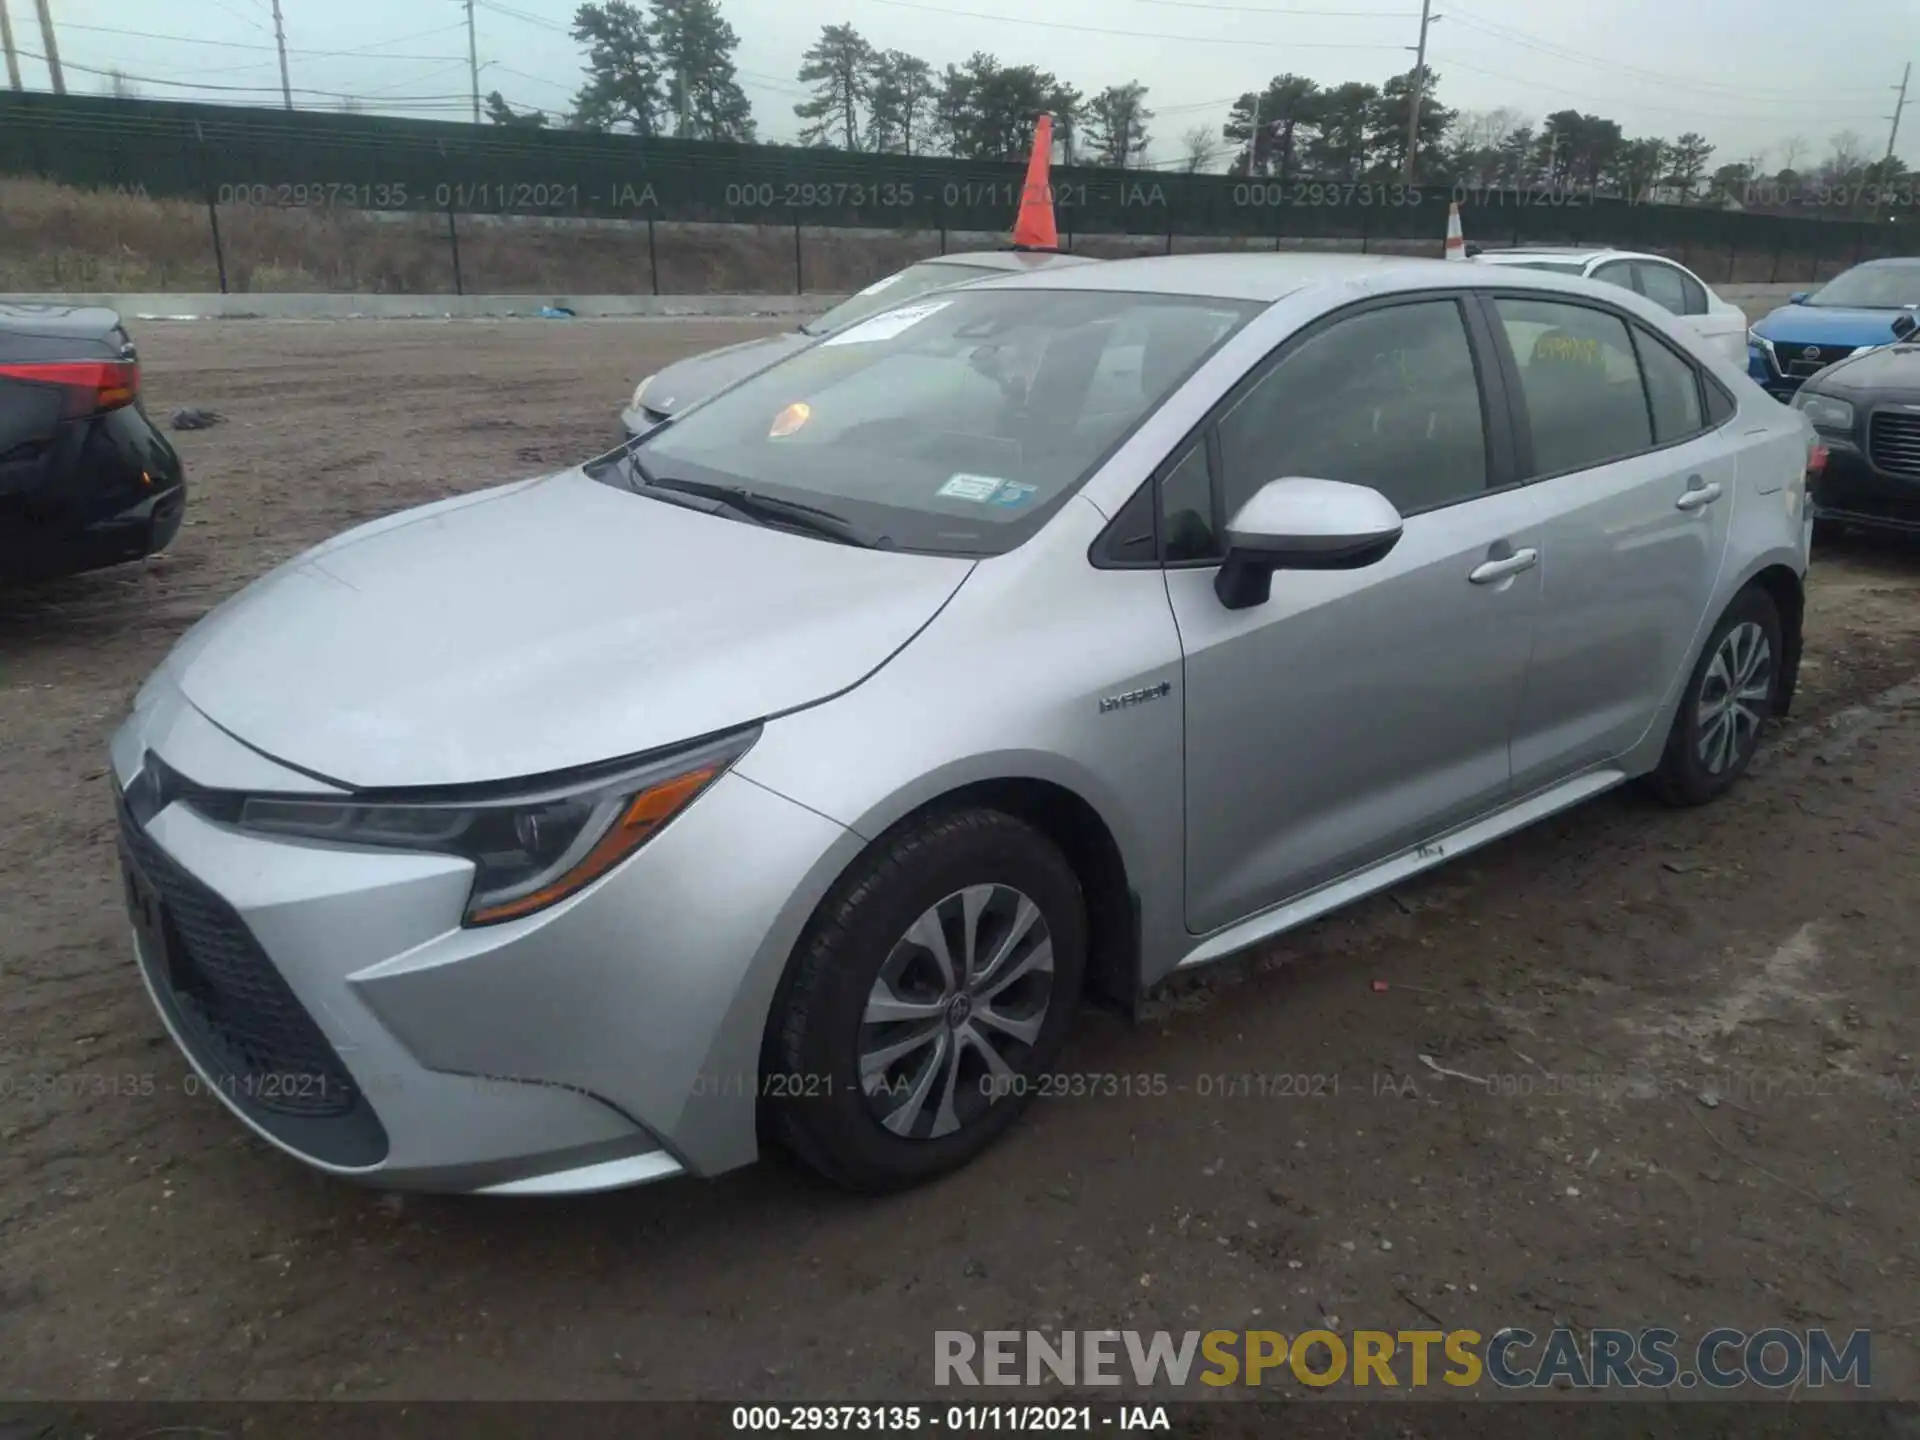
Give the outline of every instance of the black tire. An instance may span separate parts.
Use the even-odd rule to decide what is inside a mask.
[[[964,808],[932,814],[884,835],[831,891],[795,953],[769,1025],[767,1105],[774,1135],[796,1159],[833,1182],[856,1191],[877,1192],[907,1187],[960,1167],[996,1140],[1022,1111],[1032,1086],[1021,1083],[1045,1072],[1057,1058],[1073,1019],[1085,966],[1086,909],[1077,876],[1054,844],[1026,822],[992,808]],[[882,970],[911,926],[937,904],[967,888],[984,885],[1007,886],[1032,900],[1052,942],[1052,981],[1038,1035],[1010,1065],[1017,1080],[970,1075],[979,1056],[949,1033],[947,1042],[968,1058],[969,1089],[955,1079],[957,1129],[938,1137],[910,1138],[885,1128],[874,1106],[892,1103],[892,1096],[871,1102],[861,1082],[861,1046],[868,1003]]]
[[[1752,586],[1735,597],[1710,636],[1683,694],[1659,768],[1649,778],[1650,789],[1668,804],[1682,807],[1703,805],[1725,793],[1746,772],[1767,722],[1773,718],[1778,701],[1780,668],[1784,652],[1780,618],[1774,600],[1763,590]],[[1769,693],[1759,707],[1759,723],[1744,736],[1736,726],[1729,758],[1715,771],[1701,755],[1702,728],[1699,719],[1701,699],[1729,634],[1746,625],[1758,625],[1767,646],[1766,670]]]

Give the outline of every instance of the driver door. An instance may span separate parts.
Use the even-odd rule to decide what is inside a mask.
[[[1162,534],[1169,537],[1167,583],[1184,650],[1187,923],[1193,934],[1209,933],[1498,807],[1510,792],[1509,735],[1521,694],[1541,591],[1540,527],[1532,494],[1515,483],[1504,395],[1486,393],[1477,376],[1493,372],[1483,320],[1454,297],[1419,297],[1345,310],[1290,341],[1231,396],[1196,448],[1162,479]],[[1266,604],[1230,611],[1213,591],[1225,519],[1265,482],[1294,475],[1369,484],[1390,498],[1406,520],[1401,540],[1384,559],[1360,570],[1276,572]]]

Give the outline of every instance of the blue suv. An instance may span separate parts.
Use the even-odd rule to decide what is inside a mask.
[[[1777,399],[1791,400],[1804,381],[1821,370],[1862,350],[1891,343],[1890,323],[1898,314],[1920,306],[1920,258],[1892,258],[1865,262],[1842,273],[1814,292],[1794,294],[1789,304],[1773,311],[1749,329],[1748,363],[1750,376]]]

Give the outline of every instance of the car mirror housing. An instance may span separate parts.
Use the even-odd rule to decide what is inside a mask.
[[[1897,316],[1891,323],[1891,330],[1897,341],[1907,341],[1920,326],[1913,313],[1909,312]]]
[[[1392,550],[1402,533],[1403,519],[1388,498],[1370,487],[1323,479],[1292,477],[1269,481],[1234,514],[1227,528],[1227,554],[1215,581],[1216,592],[1225,607],[1240,610],[1264,603],[1270,596],[1272,572],[1281,569],[1352,569],[1374,564]]]
[[[1791,293],[1788,298],[1791,305],[1801,305],[1805,303],[1808,298],[1809,292],[1800,291]]]

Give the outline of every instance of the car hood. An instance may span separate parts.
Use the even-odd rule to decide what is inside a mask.
[[[1880,392],[1888,398],[1920,403],[1920,345],[1888,345],[1841,361],[1819,373],[1817,389],[1823,392]]]
[[[669,416],[814,344],[817,338],[794,329],[729,346],[677,362],[657,372],[644,395],[645,408]]]
[[[517,778],[582,766],[674,744],[825,699],[861,681],[907,643],[940,609],[973,567],[962,559],[868,550],[709,515],[604,485],[577,469],[374,522],[287,563],[212,612],[184,638],[166,668],[189,701],[218,725],[264,754],[350,788],[437,786]]]
[[[1891,323],[1905,311],[1898,309],[1863,309],[1793,305],[1773,310],[1753,327],[1756,334],[1778,346],[1796,344],[1843,345],[1881,345],[1893,342]]]

